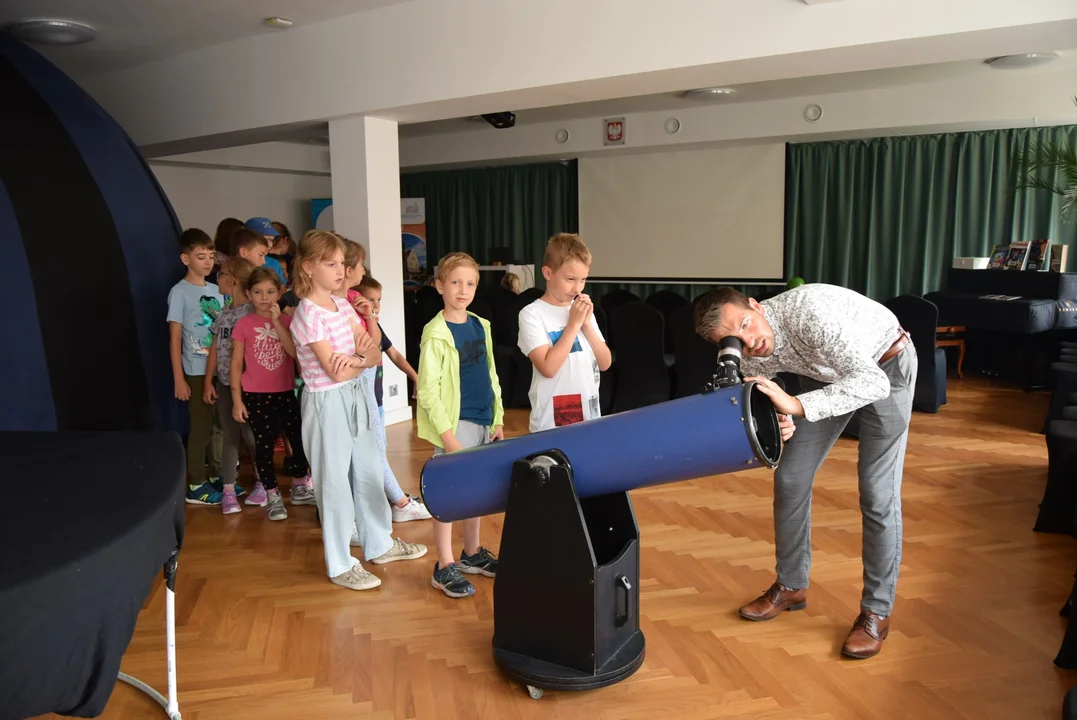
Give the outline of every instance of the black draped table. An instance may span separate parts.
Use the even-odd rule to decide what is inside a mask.
[[[78,717],[95,717],[102,712],[118,679],[121,658],[129,644],[141,608],[167,562],[172,568],[183,537],[185,458],[180,436],[170,433],[84,432],[0,432],[0,457],[7,491],[0,505],[0,720],[16,720],[49,712]]]

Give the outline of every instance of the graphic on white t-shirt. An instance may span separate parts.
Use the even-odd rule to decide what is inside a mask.
[[[533,368],[529,395],[532,408],[529,431],[534,432],[572,424],[600,417],[599,394],[600,375],[597,360],[582,330],[577,333],[565,363],[553,378],[547,378]],[[527,356],[539,347],[555,345],[562,337],[568,322],[570,308],[554,306],[541,300],[537,300],[521,310],[519,317],[520,332],[518,342],[519,349]],[[604,341],[593,316],[588,322],[596,336]]]

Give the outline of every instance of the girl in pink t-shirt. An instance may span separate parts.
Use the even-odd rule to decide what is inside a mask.
[[[302,444],[300,408],[295,392],[295,347],[289,328],[293,318],[280,312],[278,301],[281,291],[280,279],[276,272],[266,267],[259,267],[251,274],[246,289],[246,294],[254,309],[238,321],[232,331],[233,349],[231,371],[231,386],[234,418],[239,422],[249,422],[255,441],[255,462],[268,499],[268,515],[270,520],[282,520],[288,517],[276,481],[273,456],[276,439],[283,430],[291,445],[293,454],[286,463],[293,476],[293,490],[300,485],[313,486]]]
[[[309,231],[301,240],[295,262],[294,291],[301,298],[290,327],[304,384],[302,396],[302,436],[316,482],[314,488],[321,523],[327,573],[331,582],[356,591],[379,587],[381,579],[367,571],[349,550],[354,527],[366,559],[377,565],[425,556],[427,547],[392,538],[392,517],[383,489],[384,476],[378,434],[380,419],[367,402],[367,385],[372,393],[373,374],[381,352],[347,299],[334,296],[344,282],[345,240],[333,232]]]

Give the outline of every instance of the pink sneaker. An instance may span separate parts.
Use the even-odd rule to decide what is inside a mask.
[[[268,500],[267,494],[261,482],[256,482],[251,493],[245,500],[245,504],[255,506],[266,507]]]
[[[233,486],[233,488],[225,490],[222,496],[221,506],[223,514],[232,514],[241,512],[241,508],[238,502],[235,491]]]

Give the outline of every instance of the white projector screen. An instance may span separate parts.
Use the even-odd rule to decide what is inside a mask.
[[[785,148],[783,143],[753,146],[616,155],[579,159],[579,233],[593,253],[592,278],[631,278],[641,280],[780,280],[783,276],[785,170]]]

